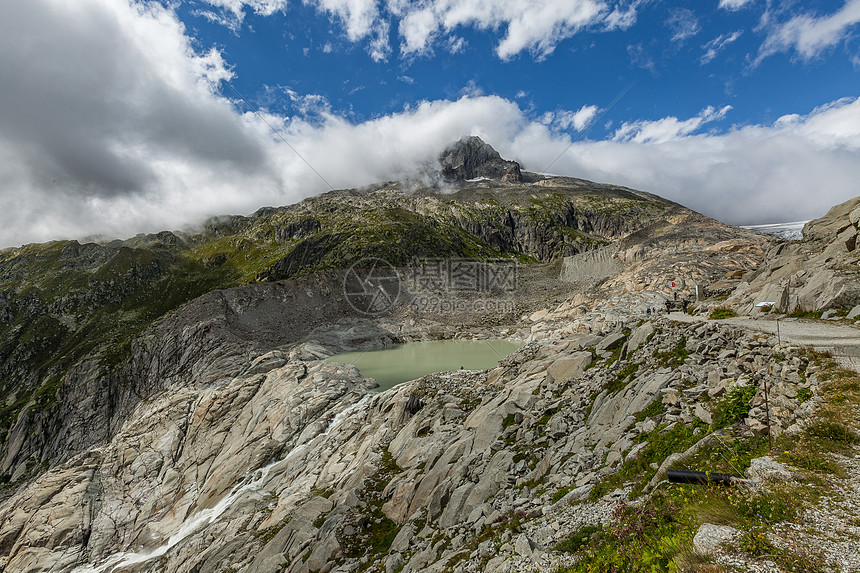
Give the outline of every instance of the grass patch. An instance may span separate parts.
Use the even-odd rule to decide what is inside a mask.
[[[554,550],[567,553],[576,553],[592,540],[592,536],[602,531],[602,527],[598,525],[585,525],[559,542],[554,546]]]
[[[623,367],[614,378],[604,384],[603,389],[612,394],[624,388],[631,377],[635,375],[642,363],[640,361],[635,363],[631,363]]]
[[[809,311],[802,309],[798,309],[788,314],[788,318],[797,318],[816,319],[820,319],[823,311]]]
[[[595,401],[599,394],[599,393],[595,392],[590,395],[588,400],[588,404],[586,408],[585,415],[584,419],[587,421],[592,411]]]
[[[806,435],[818,442],[822,447],[832,451],[847,452],[851,450],[850,446],[860,443],[860,434],[847,425],[838,421],[824,419],[816,421],[806,429]]]
[[[635,415],[636,422],[641,422],[648,418],[659,416],[661,414],[665,411],[665,405],[659,395],[646,407],[646,408]]]
[[[551,499],[553,504],[557,503],[559,501],[566,495],[576,487],[574,486],[566,486],[558,490],[553,494]]]
[[[570,547],[575,546],[583,555],[573,566],[560,569],[560,573],[596,573],[669,571],[672,561],[690,541],[691,535],[683,529],[673,515],[678,510],[673,503],[665,499],[653,497],[639,506],[631,506],[620,500],[613,513],[614,523],[604,530],[589,532],[587,536],[575,533],[570,540]]]
[[[855,373],[842,369],[827,354],[809,353],[809,361],[819,368],[818,375],[822,381],[815,392],[823,401],[815,417],[803,432],[781,435],[775,442],[777,459],[800,474],[797,480],[769,485],[757,490],[740,487],[731,487],[664,484],[636,506],[621,502],[615,512],[613,522],[600,531],[574,532],[555,549],[576,552],[580,560],[561,571],[565,573],[630,572],[700,573],[720,571],[692,550],[691,540],[702,523],[729,525],[744,532],[732,549],[755,559],[767,559],[776,563],[781,570],[817,572],[828,570],[824,561],[814,548],[803,548],[790,538],[772,536],[778,524],[789,522],[799,523],[805,511],[824,497],[834,495],[826,475],[844,475],[832,453],[853,453],[860,444],[860,424],[855,413],[860,399],[860,379]],[[750,435],[739,422],[746,416],[757,387],[737,387],[712,405],[716,426],[723,426],[713,441],[695,454],[677,464],[677,468],[743,474],[753,459],[768,453],[767,436]],[[679,423],[667,431],[662,426],[637,439],[647,444],[637,459],[625,462],[617,472],[594,486],[591,497],[596,500],[616,487],[631,484],[634,497],[655,472],[650,464],[660,464],[671,453],[684,451],[704,435]]]
[[[736,312],[732,309],[727,307],[718,307],[711,312],[708,318],[712,320],[717,320],[729,318],[738,316]]]
[[[640,493],[656,471],[651,467],[652,463],[659,465],[672,453],[684,451],[697,442],[703,436],[694,433],[696,428],[702,427],[701,422],[697,421],[692,425],[677,424],[668,431],[664,431],[666,426],[658,426],[652,433],[640,435],[637,440],[638,443],[647,442],[647,446],[643,448],[635,458],[625,461],[618,472],[609,476],[594,486],[591,491],[590,498],[594,501],[625,483],[631,481],[635,482],[631,496],[635,496]]]
[[[355,524],[358,531],[354,536],[339,538],[344,554],[347,558],[361,558],[367,556],[372,557],[365,564],[362,570],[370,566],[374,558],[387,552],[401,528],[384,514],[381,509],[386,500],[382,494],[393,477],[402,471],[387,448],[384,447],[377,471],[366,480],[364,489],[359,495],[367,504],[363,517]]]

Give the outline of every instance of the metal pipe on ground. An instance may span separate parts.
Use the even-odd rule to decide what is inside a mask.
[[[701,485],[713,484],[722,485],[733,485],[738,483],[744,479],[740,476],[730,474],[726,474],[715,472],[708,472],[685,470],[667,469],[667,475],[668,481],[674,483],[698,484]]]

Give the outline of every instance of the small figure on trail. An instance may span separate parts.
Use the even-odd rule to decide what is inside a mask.
[[[674,300],[676,301],[678,300],[678,296],[677,292],[674,292]]]
[[[682,302],[683,308],[683,312],[686,313],[687,311],[688,306],[689,302],[685,299],[684,298]]]
[[[650,307],[646,309],[646,314],[649,315],[651,314],[651,310]]]
[[[590,325],[588,328],[588,332],[591,333],[592,333],[592,328]]]
[[[669,300],[666,300],[665,303],[667,314],[670,314],[671,308],[671,304]]]

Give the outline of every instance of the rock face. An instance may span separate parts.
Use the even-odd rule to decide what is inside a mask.
[[[297,342],[315,327],[324,327],[356,314],[343,297],[343,277],[325,274],[332,269],[343,269],[368,256],[407,267],[424,258],[550,261],[635,232],[674,205],[655,196],[618,187],[554,177],[525,184],[497,181],[463,185],[453,193],[396,183],[366,189],[332,192],[288,207],[260,209],[253,217],[217,217],[196,233],[161,233],[103,244],[64,241],[4,251],[0,264],[0,445],[0,478],[16,481],[110,438],[139,399],[164,389],[163,381],[205,370],[219,372],[216,358],[200,358],[210,346],[224,345],[225,357],[254,348],[258,327],[280,332],[277,344]],[[161,328],[152,325],[173,312],[194,299],[200,315],[186,322],[166,320]],[[289,287],[226,289],[250,282],[275,282],[296,279]],[[236,373],[226,368],[219,375],[228,376]]]
[[[439,158],[443,177],[451,181],[465,181],[480,178],[484,178],[508,182],[517,183],[523,180],[520,166],[516,161],[505,161],[495,149],[476,136],[471,136],[459,141],[442,152]]]
[[[803,228],[803,242],[779,242],[766,252],[761,269],[743,275],[743,282],[726,302],[745,313],[752,312],[757,302],[775,302],[777,309],[783,312],[792,312],[796,310],[817,311],[840,308],[848,310],[860,303],[860,251],[857,247],[857,238],[860,233],[860,196],[832,208],[824,217],[808,222]]]
[[[530,177],[518,183],[499,179],[460,184],[454,192],[414,184],[398,183],[327,193],[287,207],[262,209],[250,217],[216,217],[194,233],[161,233],[101,244],[64,241],[3,251],[0,267],[0,480],[18,482],[112,437],[139,401],[151,397],[179,377],[235,375],[232,355],[259,351],[258,334],[264,331],[280,345],[302,341],[311,331],[357,315],[343,295],[343,275],[331,275],[367,257],[377,257],[404,268],[424,259],[534,261],[550,262],[628,236],[683,208],[656,196],[620,187],[567,178]],[[546,283],[529,269],[513,297],[528,298],[521,306],[534,308],[536,299],[571,287]],[[468,154],[462,156],[468,165],[496,165],[496,155],[473,141],[460,150],[479,148],[481,161]],[[511,324],[517,317],[506,313],[473,313],[473,322]],[[443,326],[435,328],[432,338],[451,336],[459,329]],[[404,339],[402,320],[385,340]],[[273,283],[270,287],[235,287],[251,282]],[[223,357],[206,353],[218,345],[224,349]],[[421,318],[438,321],[431,311]],[[296,281],[287,286],[275,284],[283,280]]]
[[[686,299],[692,301],[696,299],[697,289],[700,296],[732,289],[741,281],[726,278],[758,269],[764,257],[764,250],[770,246],[771,238],[747,230],[730,228],[712,219],[690,211],[665,212],[663,218],[609,245],[564,258],[561,274],[562,279],[574,283],[602,283],[609,296],[641,292],[663,295],[664,300]]]
[[[742,535],[741,531],[732,527],[706,523],[701,525],[693,540],[693,546],[695,550],[701,554],[712,556],[716,554],[722,545],[730,543],[734,541]]]

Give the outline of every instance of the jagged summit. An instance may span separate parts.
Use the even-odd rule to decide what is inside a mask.
[[[495,149],[477,136],[469,136],[460,140],[443,151],[439,157],[443,176],[450,181],[464,181],[481,177],[508,182],[523,182],[520,166],[517,162],[503,159]]]

